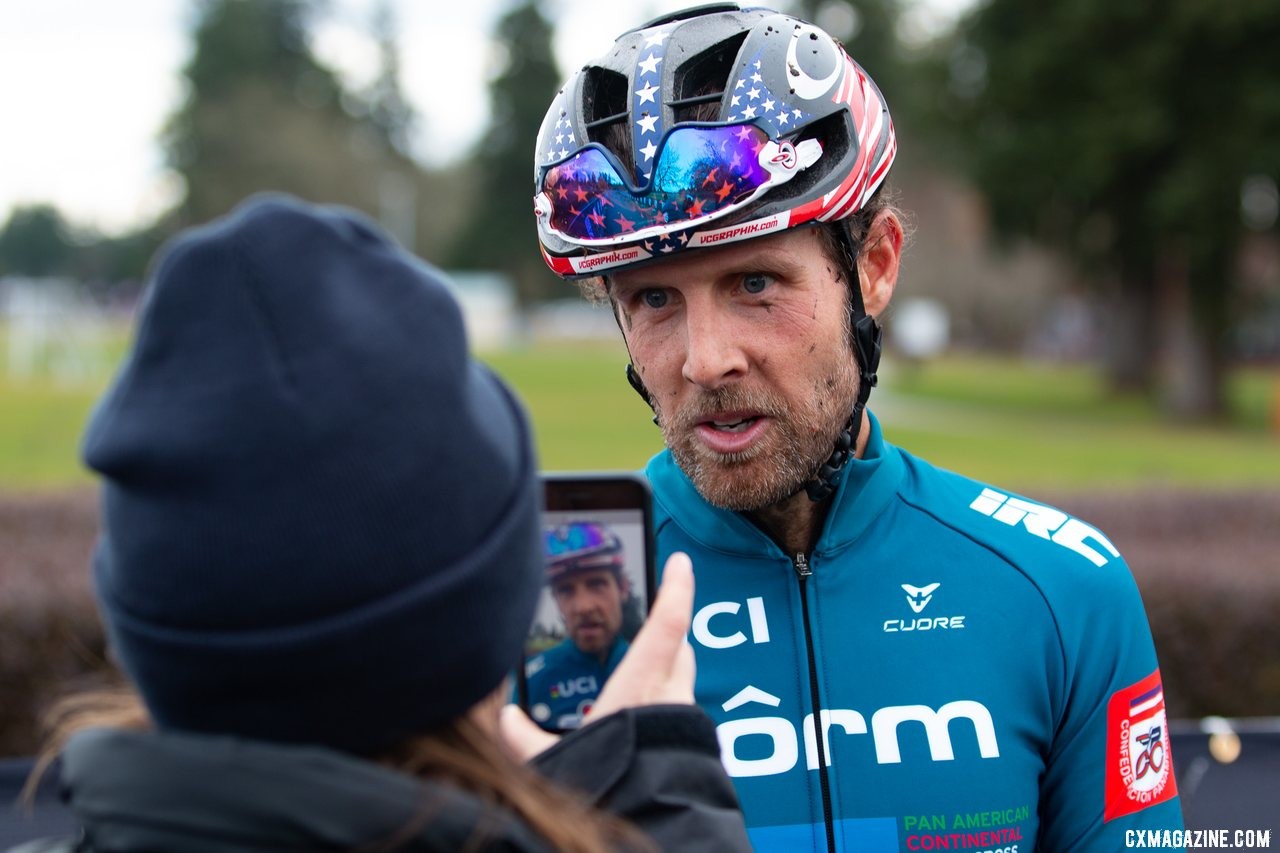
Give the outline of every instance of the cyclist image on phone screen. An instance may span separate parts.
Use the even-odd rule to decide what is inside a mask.
[[[625,613],[632,594],[631,584],[624,570],[624,551],[619,537],[604,524],[584,521],[549,527],[544,532],[547,586],[564,625],[564,639],[526,661],[530,713],[536,721],[561,729],[577,728],[629,646],[624,629]]]

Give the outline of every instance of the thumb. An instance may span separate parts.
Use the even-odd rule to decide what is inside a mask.
[[[635,642],[648,644],[654,657],[668,667],[673,665],[682,647],[686,645],[686,635],[690,628],[694,591],[694,580],[691,559],[684,552],[675,552],[668,559],[664,567],[662,583],[648,617]]]
[[[693,701],[694,663],[692,649],[685,638],[690,626],[694,589],[694,582],[691,562],[686,554],[678,552],[671,555],[665,566],[661,587],[648,617],[618,666],[609,678],[586,719],[598,719],[623,708],[652,704]]]

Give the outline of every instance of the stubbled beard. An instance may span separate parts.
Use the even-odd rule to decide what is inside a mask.
[[[831,455],[837,435],[844,429],[852,411],[858,382],[851,358],[839,360],[833,375],[816,383],[811,397],[796,407],[788,407],[782,398],[766,390],[729,386],[709,391],[698,389],[681,410],[668,414],[658,407],[659,425],[675,460],[705,500],[716,507],[748,513],[779,503],[795,494]],[[768,434],[745,451],[727,454],[710,450],[698,437],[694,429],[716,411],[751,411],[771,419]]]

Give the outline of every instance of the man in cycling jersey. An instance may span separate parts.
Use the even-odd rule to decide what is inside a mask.
[[[897,148],[886,101],[868,75],[821,29],[774,11],[720,5],[670,15],[621,36],[604,56],[575,72],[555,96],[536,141],[534,206],[542,252],[550,269],[611,304],[630,354],[629,381],[653,408],[667,447],[645,469],[654,491],[658,558],[679,549],[691,554],[699,578],[692,635],[698,665],[697,698],[716,721],[722,750],[758,849],[1013,851],[1121,848],[1128,830],[1182,827],[1156,656],[1142,603],[1127,565],[1101,530],[1051,507],[937,468],[886,441],[867,404],[880,356],[880,324],[898,280],[904,228],[882,185]]]
[[[525,669],[529,695],[529,712],[536,721],[561,730],[577,728],[630,645],[622,634],[625,605],[632,591],[624,570],[624,552],[619,538],[606,525],[595,522],[576,522],[546,530],[547,587],[565,628],[565,640],[526,661]]]

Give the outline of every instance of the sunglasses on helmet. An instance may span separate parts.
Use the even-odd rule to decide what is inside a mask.
[[[822,145],[815,139],[775,142],[762,127],[747,123],[726,125],[680,125],[668,131],[657,147],[647,185],[639,188],[632,183],[614,155],[598,143],[588,144],[563,160],[544,167],[534,209],[541,225],[567,242],[585,246],[607,246],[638,241],[722,217],[751,203],[771,188],[786,182],[819,159]]]
[[[544,553],[547,559],[556,559],[613,545],[617,541],[602,525],[591,522],[573,522],[544,529]]]

